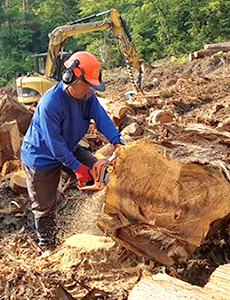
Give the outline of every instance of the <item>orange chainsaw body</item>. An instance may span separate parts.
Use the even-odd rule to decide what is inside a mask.
[[[78,188],[81,190],[97,191],[101,190],[105,187],[107,183],[106,180],[106,176],[108,179],[108,167],[112,165],[111,164],[112,158],[108,159],[101,159],[99,160],[95,163],[90,171],[90,173],[94,181],[92,185],[91,182],[84,185],[78,185]]]

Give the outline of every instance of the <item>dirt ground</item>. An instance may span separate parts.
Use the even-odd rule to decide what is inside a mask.
[[[200,258],[204,257],[205,251],[210,253],[210,249],[215,250],[212,254],[213,260],[218,260],[216,264],[208,265],[201,260],[191,261],[180,269],[168,269],[155,262],[139,257],[133,253],[117,244],[97,227],[97,220],[101,213],[105,191],[101,191],[96,193],[79,191],[73,183],[60,197],[60,202],[57,214],[59,231],[58,237],[59,245],[56,250],[50,253],[43,253],[36,244],[32,214],[30,210],[30,202],[27,195],[16,195],[10,188],[8,179],[0,178],[0,208],[7,208],[10,202],[16,200],[25,204],[24,211],[12,214],[0,214],[0,299],[35,299],[126,299],[134,286],[140,279],[144,273],[166,272],[170,274],[180,273],[187,274],[187,280],[195,284],[202,285],[202,270],[207,273],[212,271],[216,265],[230,261],[230,254],[226,256],[226,244],[222,249],[217,241],[222,240],[219,235],[212,243],[198,250]],[[230,130],[230,66],[228,57],[217,57],[177,63],[172,59],[159,61],[150,64],[145,64],[143,70],[143,94],[134,96],[129,99],[125,98],[125,92],[133,90],[125,69],[121,68],[105,72],[106,92],[98,95],[107,99],[111,103],[124,103],[129,106],[129,116],[144,129],[141,135],[135,139],[146,137],[156,143],[171,145],[176,134],[181,146],[170,148],[171,154],[174,158],[186,161],[189,157],[190,161],[209,162],[221,160],[228,166],[230,161],[229,154],[229,142],[221,136]],[[190,125],[192,129],[196,126],[206,126],[210,129],[216,142],[212,148],[208,147],[210,135],[188,135],[180,130]],[[155,110],[164,110],[174,115],[174,120],[169,124],[153,124],[149,118]],[[102,137],[96,148],[100,147],[106,142]],[[216,140],[217,130],[221,137]],[[193,272],[188,272],[193,264]],[[66,296],[68,291],[73,298]],[[73,235],[77,236],[70,240]]]

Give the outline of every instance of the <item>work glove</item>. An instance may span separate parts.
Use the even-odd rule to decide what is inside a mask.
[[[75,171],[75,175],[76,175],[78,181],[78,185],[81,186],[83,186],[85,182],[86,183],[93,180],[92,176],[90,174],[90,168],[83,164],[80,164],[79,168]]]

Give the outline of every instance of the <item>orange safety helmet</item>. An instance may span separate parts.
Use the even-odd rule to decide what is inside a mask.
[[[105,89],[104,83],[101,77],[100,63],[99,62],[96,57],[92,53],[85,51],[78,51],[73,54],[64,62],[64,66],[67,68],[64,72],[62,77],[63,81],[67,84],[71,84],[75,82],[77,80],[82,80],[97,90],[102,91],[106,90]]]

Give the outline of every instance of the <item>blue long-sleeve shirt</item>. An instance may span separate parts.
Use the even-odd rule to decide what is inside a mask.
[[[70,168],[75,171],[79,167],[80,163],[73,154],[76,149],[78,143],[88,130],[90,119],[95,120],[97,128],[113,145],[120,139],[120,134],[116,128],[112,121],[98,101],[96,96],[91,90],[84,100],[77,101],[68,96],[64,89],[62,80],[45,93],[40,100],[37,106],[30,125],[25,135],[21,148],[21,159],[26,166],[39,171],[44,171],[63,164],[65,166]]]

